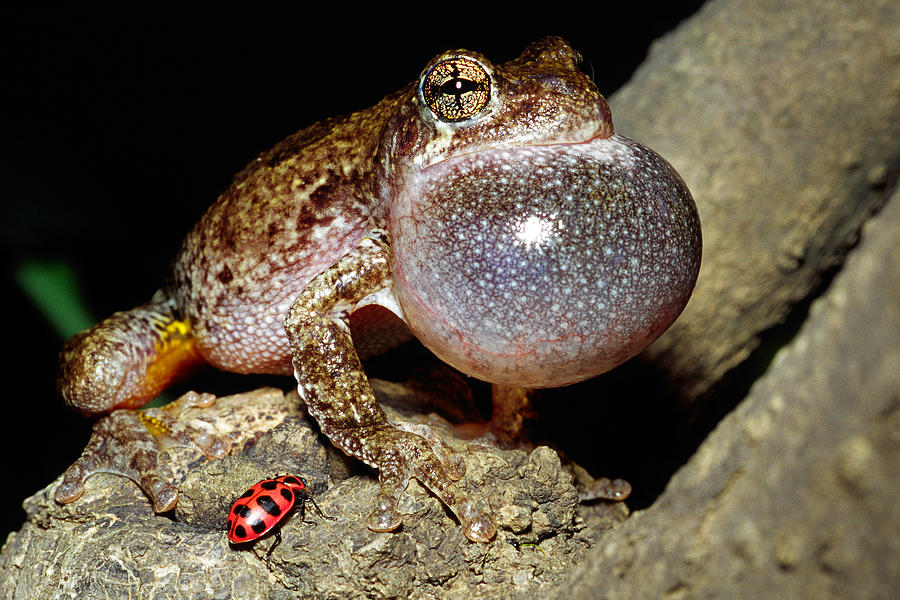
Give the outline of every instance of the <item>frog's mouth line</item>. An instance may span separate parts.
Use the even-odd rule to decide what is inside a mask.
[[[419,166],[422,171],[436,167],[446,162],[465,158],[466,156],[488,154],[505,151],[513,153],[517,150],[523,150],[539,148],[546,149],[574,147],[613,137],[615,132],[612,122],[601,110],[595,117],[584,120],[578,124],[561,122],[555,127],[539,131],[514,133],[510,132],[507,140],[486,140],[484,145],[476,145],[472,148],[462,148],[457,151],[453,150],[453,132],[447,131],[430,142]],[[476,130],[481,126],[476,123],[472,125]]]
[[[554,152],[567,153],[567,149],[576,149],[581,151],[589,146],[597,146],[592,149],[598,160],[602,160],[607,156],[612,160],[614,149],[628,147],[620,143],[628,138],[614,134],[609,135],[598,134],[581,141],[563,141],[548,143],[522,143],[494,145],[483,147],[447,157],[423,167],[422,172],[432,172],[443,168],[447,168],[475,157],[488,157],[488,160],[500,162],[513,162],[522,157],[516,155],[527,154],[541,154],[548,155]]]

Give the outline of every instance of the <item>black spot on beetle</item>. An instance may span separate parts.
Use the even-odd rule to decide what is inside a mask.
[[[257,500],[258,505],[268,514],[274,517],[279,517],[282,513],[280,506],[268,495],[261,495]]]
[[[251,524],[251,528],[256,534],[260,534],[266,530],[266,524],[262,520],[258,520]]]
[[[238,525],[235,529],[234,533],[236,538],[243,538],[247,537],[247,533],[245,528],[241,525]]]
[[[261,488],[268,491],[274,490],[278,485],[278,483],[272,480],[263,481],[260,485]]]

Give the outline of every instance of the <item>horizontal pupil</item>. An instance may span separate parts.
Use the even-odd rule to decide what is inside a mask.
[[[459,78],[455,78],[446,82],[440,86],[440,89],[443,94],[459,95],[468,92],[474,91],[478,89],[478,85],[474,82],[470,80]]]

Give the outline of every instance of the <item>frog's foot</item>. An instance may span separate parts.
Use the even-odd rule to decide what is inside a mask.
[[[85,480],[94,474],[104,472],[113,473],[132,479],[146,492],[153,502],[155,512],[165,512],[175,507],[178,495],[178,484],[184,478],[178,467],[162,456],[171,447],[190,447],[207,459],[218,458],[228,453],[231,445],[213,433],[188,424],[179,418],[190,408],[211,406],[215,399],[214,395],[189,392],[166,407],[137,411],[124,409],[113,412],[96,423],[90,440],[82,455],[63,475],[63,480],[54,493],[55,500],[60,503],[72,502],[83,495]]]
[[[461,477],[464,469],[461,457],[453,451],[432,432],[428,426],[404,424],[400,427],[389,425],[377,426],[362,436],[361,453],[369,463],[378,468],[380,472],[381,489],[376,499],[374,510],[367,519],[367,526],[374,531],[392,531],[402,524],[402,516],[398,509],[399,499],[409,483],[410,478],[415,477],[437,496],[459,519],[463,532],[469,540],[476,542],[486,542],[491,540],[497,532],[497,525],[488,513],[479,509],[461,493],[453,482]],[[443,461],[438,457],[447,452],[448,461]],[[419,434],[423,427],[428,430],[424,436]],[[435,445],[441,448],[438,452],[434,452]]]
[[[579,492],[579,499],[583,501],[588,501],[601,499],[619,502],[626,500],[629,497],[632,490],[631,484],[627,481],[622,479],[610,479],[605,477],[601,477],[594,480],[590,486]]]

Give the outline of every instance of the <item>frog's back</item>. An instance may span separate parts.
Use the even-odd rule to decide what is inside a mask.
[[[395,94],[368,110],[324,121],[292,135],[250,163],[203,216],[184,241],[175,262],[169,291],[182,315],[191,323],[198,350],[207,361],[219,368],[238,372],[290,373],[290,351],[283,327],[283,318],[293,300],[309,281],[353,248],[378,219],[382,175],[377,157],[381,132],[403,94]]]

